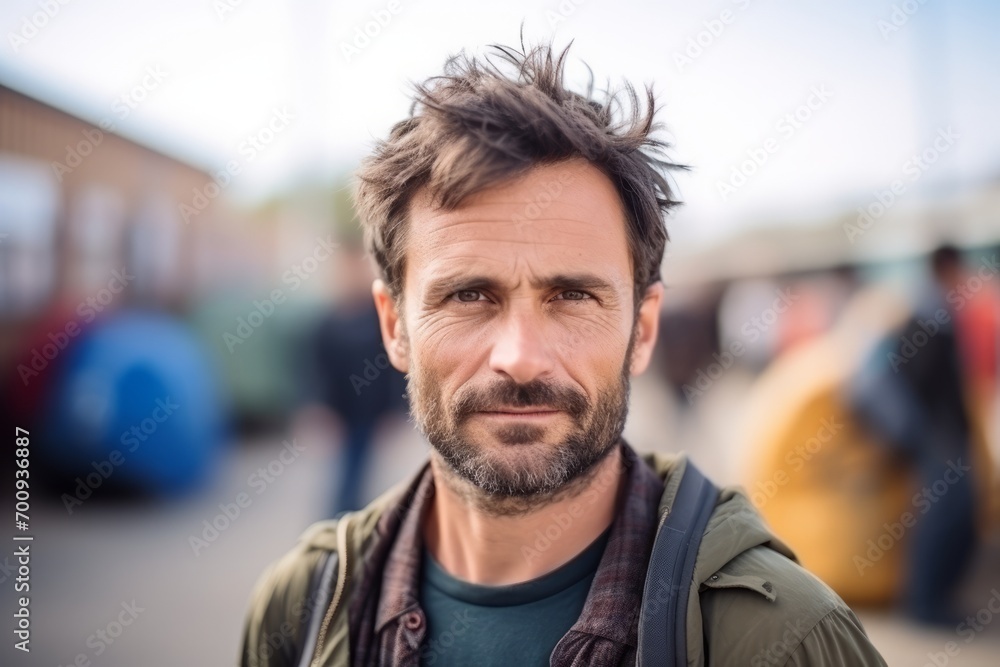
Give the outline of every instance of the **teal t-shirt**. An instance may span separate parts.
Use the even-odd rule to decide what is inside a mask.
[[[578,619],[608,540],[610,527],[580,554],[557,570],[527,582],[504,586],[487,586],[474,584],[457,579],[446,572],[425,548],[420,589],[420,602],[428,623],[426,639],[420,655],[420,664],[425,667],[510,666],[523,667],[548,666],[552,649]]]

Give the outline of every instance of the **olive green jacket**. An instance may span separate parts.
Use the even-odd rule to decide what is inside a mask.
[[[858,618],[830,588],[794,562],[794,554],[768,530],[762,519],[740,488],[723,488],[706,530],[698,553],[687,613],[688,666],[761,667],[765,666],[856,667],[886,664],[869,640]],[[310,526],[295,547],[262,575],[252,595],[244,627],[241,661],[242,667],[290,667],[298,664],[307,620],[320,624],[319,639],[311,650],[313,667],[349,666],[347,607],[352,585],[379,518],[409,483],[409,480],[382,495],[363,510]],[[687,459],[683,456],[643,455],[643,459],[665,480],[660,506],[661,517],[672,506]],[[329,605],[311,598],[309,581],[325,551],[337,552],[335,584]]]

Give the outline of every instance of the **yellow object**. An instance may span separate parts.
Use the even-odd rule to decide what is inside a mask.
[[[914,501],[917,480],[908,468],[895,461],[884,446],[854,420],[842,398],[844,384],[857,371],[872,342],[895,329],[908,313],[904,303],[890,293],[875,289],[859,295],[846,310],[836,328],[828,334],[794,348],[774,362],[755,383],[748,398],[745,448],[748,463],[745,484],[748,493],[776,534],[790,545],[804,566],[821,578],[850,604],[873,605],[890,603],[898,594],[905,565],[909,534],[921,515],[921,505]],[[972,462],[981,499],[985,501],[993,466],[981,429],[974,421]]]

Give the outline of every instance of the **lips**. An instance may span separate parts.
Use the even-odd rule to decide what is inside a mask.
[[[486,411],[477,412],[480,415],[490,417],[527,418],[542,418],[557,415],[563,411],[545,408],[541,409],[537,408],[529,409],[519,408],[517,409],[510,409]]]

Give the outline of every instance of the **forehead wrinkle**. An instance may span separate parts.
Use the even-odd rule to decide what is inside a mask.
[[[562,203],[552,203],[544,206],[532,216],[520,209],[511,212],[507,206],[489,207],[493,208],[506,208],[503,212],[484,211],[466,207],[451,211],[439,211],[422,217],[422,223],[437,223],[443,227],[480,222],[511,223],[525,223],[555,221],[560,221],[602,227],[606,217],[595,212],[591,209],[576,205],[570,207]],[[618,211],[611,211],[610,215],[615,215]]]
[[[550,200],[546,202],[537,202],[537,193],[532,193],[522,198],[500,199],[491,199],[484,201],[468,202],[453,209],[436,208],[423,210],[423,215],[413,217],[429,223],[442,221],[445,226],[470,222],[536,222],[548,219],[598,225],[608,217],[624,220],[623,210],[618,202],[610,210],[595,212],[594,207],[574,200]],[[540,210],[533,214],[528,210],[533,206]],[[523,220],[514,220],[519,217]]]
[[[496,220],[477,219],[473,220],[461,220],[450,222],[436,229],[426,230],[424,234],[424,240],[435,239],[443,236],[454,237],[458,228],[466,225],[483,224],[484,228],[475,235],[449,239],[456,243],[495,242],[526,243],[557,243],[570,238],[613,240],[614,234],[604,225],[596,221],[580,221],[574,218],[551,217],[525,221],[515,221],[510,219]],[[558,229],[545,228],[546,223],[570,223],[566,226]],[[504,226],[497,229],[497,223]],[[528,235],[531,238],[520,238]]]

